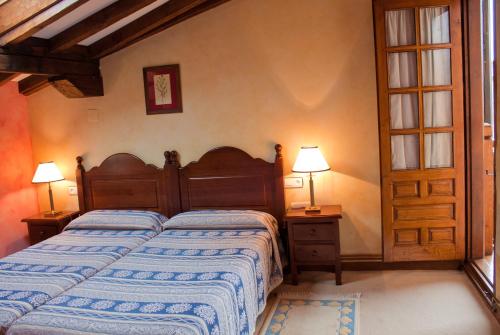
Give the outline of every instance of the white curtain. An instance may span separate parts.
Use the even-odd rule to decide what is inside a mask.
[[[447,85],[451,84],[451,72],[450,49],[437,49],[437,50],[422,51],[422,77],[424,86],[430,86]],[[453,136],[449,133],[434,133],[425,135],[424,144],[424,154],[425,168],[444,168],[453,166]],[[447,91],[424,93],[424,127],[443,127],[452,125],[452,117],[451,92]]]
[[[392,167],[393,170],[400,170],[415,169],[419,168],[419,135],[395,135],[391,137],[391,145]]]
[[[392,94],[390,97],[390,107],[391,125],[391,129],[403,129],[418,128],[418,97],[417,93],[410,93],[408,94]]]
[[[424,93],[423,98],[424,120],[424,126],[428,128],[433,127],[443,127],[452,126],[452,107],[451,98],[452,96],[451,91],[438,91],[434,92],[430,92]]]
[[[389,78],[389,87],[391,88],[414,87],[418,85],[417,78],[417,57],[416,52],[394,52],[388,54]]]
[[[386,11],[386,27],[387,45],[391,46],[410,45],[415,44],[415,30],[414,9]],[[413,87],[417,86],[417,58],[415,52],[395,52],[388,55],[389,84],[389,88]],[[391,137],[392,168],[395,170],[410,169],[415,169],[419,167],[419,140],[417,135],[400,135]],[[391,129],[417,128],[418,124],[418,100],[411,94],[396,94],[390,96]]]
[[[404,9],[402,10],[398,10],[388,11],[385,13],[386,21],[386,44],[390,47],[394,46],[409,45],[415,44],[416,39],[415,35],[415,26],[414,9]]]
[[[432,50],[422,51],[422,80],[424,86],[432,86],[447,85],[451,84],[451,70],[450,49],[438,49]]]
[[[388,53],[389,88],[417,87],[417,57],[416,52],[392,52]],[[450,50],[445,49],[422,51],[422,77],[424,86],[447,85],[451,83]],[[387,45],[394,46],[415,44],[415,30],[414,13],[412,9],[406,9],[386,12],[386,23]],[[446,43],[449,39],[449,20],[447,7],[421,8],[421,31],[422,43]],[[407,169],[414,169],[419,167],[419,134],[391,136],[392,169],[396,170]],[[390,96],[391,129],[405,129],[418,127],[418,98],[413,94],[395,94]],[[452,125],[451,113],[451,92],[442,92],[424,93],[424,127],[443,127]],[[452,166],[452,135],[448,133],[425,134],[424,141],[424,151],[425,167],[430,168]]]
[[[449,12],[448,7],[431,7],[427,8],[420,8],[420,20],[421,44],[430,44],[449,43],[450,39],[449,24]]]
[[[424,142],[425,148],[425,168],[438,168],[453,167],[453,137],[451,133],[433,133],[431,134],[425,134]]]

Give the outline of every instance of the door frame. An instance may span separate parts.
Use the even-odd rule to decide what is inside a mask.
[[[464,82],[465,104],[466,160],[466,171],[467,179],[466,183],[467,215],[467,247],[466,260],[470,261],[484,256],[484,195],[483,191],[484,185],[484,157],[483,150],[473,150],[473,148],[483,148],[484,134],[484,98],[483,91],[484,87],[482,45],[481,1],[463,1],[464,41]]]
[[[483,150],[473,150],[473,148],[483,148],[484,134],[484,81],[483,70],[481,4],[478,0],[462,0],[464,29],[463,41],[464,67],[464,93],[465,131],[466,139],[465,143],[466,161],[466,244],[467,248],[464,267],[465,271],[492,309],[497,310],[497,303],[495,297],[495,277],[492,283],[476,264],[473,260],[484,256],[484,214],[484,175],[485,171]],[[500,11],[500,0],[495,0],[495,30],[500,33],[499,15]],[[497,107],[497,102],[500,97],[500,90],[496,83],[499,69],[496,62],[495,67],[495,115]],[[494,204],[497,204],[498,187],[495,174],[494,180],[495,186]],[[495,46],[495,54],[498,55],[498,49],[500,38],[497,32]],[[494,211],[495,228],[498,221],[496,205]],[[496,317],[500,320],[500,315],[497,311]],[[495,157],[497,144],[495,140]],[[482,112],[474,113],[475,109]],[[496,123],[493,131],[496,132]]]

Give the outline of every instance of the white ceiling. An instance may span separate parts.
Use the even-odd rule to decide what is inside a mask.
[[[47,39],[54,36],[91,15],[117,1],[118,0],[91,0],[52,23],[35,34],[34,36]],[[79,44],[87,46],[117,30],[154,9],[169,1],[167,0],[156,0],[156,1],[136,12],[118,21],[112,25],[80,42]]]
[[[117,1],[118,0],[90,0],[64,16],[54,22],[38,32],[33,36],[46,39],[52,37],[89,16],[95,13],[105,7]]]

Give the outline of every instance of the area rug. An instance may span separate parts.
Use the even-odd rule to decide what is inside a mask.
[[[261,329],[255,334],[264,335],[304,335],[308,334],[321,335],[359,335],[359,322],[360,294],[358,293],[348,295],[329,297],[315,297],[310,295],[282,292],[277,295],[267,302],[272,305],[265,314]]]

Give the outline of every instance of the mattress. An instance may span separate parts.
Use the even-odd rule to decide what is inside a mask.
[[[283,281],[282,268],[275,235],[270,229],[214,230],[210,229],[184,230],[166,230],[137,248],[95,275],[70,289],[16,321],[9,329],[8,334],[114,334],[241,335],[253,334],[257,317],[264,309],[268,294]]]
[[[152,230],[111,230],[78,229],[69,230],[0,260],[0,334],[4,333],[15,320],[79,283],[120,258],[158,233]]]

